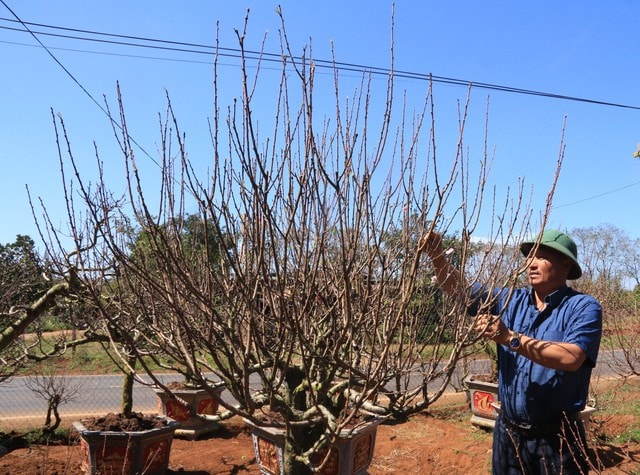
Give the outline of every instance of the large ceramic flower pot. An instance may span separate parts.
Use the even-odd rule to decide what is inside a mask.
[[[472,424],[492,430],[500,411],[500,403],[498,395],[498,387],[497,383],[490,382],[470,376],[464,381],[468,389],[469,395],[470,405],[472,413],[471,420]],[[589,429],[591,415],[595,412],[595,407],[587,406],[580,412],[580,417],[586,430]]]
[[[219,405],[219,399],[224,387],[221,387],[214,390],[213,396],[205,389],[171,388],[171,394],[158,388],[154,388],[158,401],[158,412],[170,418],[180,422],[181,427],[175,431],[176,436],[194,439],[208,433],[215,432],[219,427],[216,422],[206,420],[197,416],[197,414],[204,415],[216,415]]]
[[[493,429],[498,415],[497,406],[499,405],[498,388],[497,383],[486,381],[472,375],[465,379],[464,382],[468,391],[470,406],[472,414],[471,419],[471,423],[477,426],[489,429]]]
[[[180,424],[166,418],[161,418],[166,420],[165,426],[137,432],[100,431],[87,429],[82,421],[72,423],[81,437],[81,447],[83,456],[82,469],[86,475],[104,475],[108,474],[129,475],[160,475],[165,473],[168,467],[170,451],[175,431]]]
[[[329,458],[322,468],[316,472],[322,475],[336,475],[345,474],[362,475],[366,474],[373,457],[377,427],[383,419],[374,419],[361,424],[354,429],[342,431],[337,441],[331,446]],[[263,475],[284,475],[284,453],[285,433],[284,429],[269,427],[260,427],[247,420],[245,421],[252,429],[253,444],[257,462]],[[320,464],[324,457],[320,454],[317,458]]]

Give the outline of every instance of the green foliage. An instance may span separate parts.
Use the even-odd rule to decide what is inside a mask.
[[[116,374],[121,373],[121,369],[113,360],[105,348],[100,343],[92,342],[78,347],[54,358],[44,360],[36,365],[21,369],[17,375],[24,376],[31,375],[35,372],[47,373],[53,371],[58,373],[73,374]],[[41,340],[42,346],[41,350],[48,351],[55,341],[49,339]],[[160,366],[153,361],[145,359],[147,366],[155,371],[162,370]]]
[[[42,294],[46,287],[47,282],[43,276],[45,265],[36,250],[34,241],[27,235],[17,235],[15,241],[4,245],[0,245],[0,311],[7,312],[12,306],[29,304]]]
[[[617,385],[599,395],[598,399],[599,403],[599,409],[606,414],[617,415],[630,413],[631,414],[640,415],[640,399],[631,396],[638,392],[638,384],[625,384],[621,386]]]
[[[65,330],[70,330],[73,326],[63,318],[59,316],[53,315],[45,315],[37,324],[40,331],[47,332]]]
[[[407,310],[419,323],[418,332],[416,336],[418,343],[451,343],[456,337],[442,325],[447,311],[446,301],[439,286],[431,282],[435,277],[433,270],[429,269],[425,274],[421,282],[417,283]],[[383,247],[387,249],[403,249],[396,256],[396,265],[398,269],[407,264],[414,257],[419,241],[432,222],[423,222],[417,214],[410,214],[407,219],[407,223],[402,227],[392,226],[390,230],[383,234]],[[445,249],[450,250],[448,257],[455,267],[460,268],[461,264],[461,251],[463,244],[461,239],[454,234],[448,234],[443,237],[443,244]]]
[[[450,306],[445,296],[439,286],[431,281],[435,277],[432,270],[426,276],[426,280],[416,286],[410,305],[410,310],[417,314],[421,323],[417,341],[424,343],[451,343],[455,340],[455,336],[443,322],[447,321],[446,314]],[[461,265],[463,242],[454,234],[443,236],[443,246],[448,252],[448,258],[454,267],[460,269]]]
[[[100,344],[93,344],[79,348],[71,354],[68,360],[68,366],[70,370],[75,372],[100,373],[116,373],[120,370]]]
[[[597,394],[597,418],[606,420],[612,416],[623,416],[630,415],[635,417],[640,416],[640,400],[637,396],[639,387],[637,379],[631,379],[622,384],[616,384]],[[603,433],[599,434],[600,438],[610,443],[619,444],[623,444],[631,442],[635,443],[640,442],[640,428],[635,423],[628,426],[619,433]]]
[[[431,284],[425,284],[418,287],[414,293],[408,310],[416,315],[420,322],[419,331],[417,337],[419,342],[428,342],[433,339],[434,333],[437,329],[441,327],[445,310],[443,306],[443,296],[441,291],[438,286]],[[440,336],[441,343],[446,343],[451,341],[451,335],[445,334]]]
[[[618,435],[614,440],[619,442],[630,443],[628,442],[636,443],[640,442],[640,427],[630,427],[623,433]]]
[[[59,427],[50,432],[46,432],[40,427],[36,428],[28,429],[24,432],[18,433],[13,431],[9,433],[0,432],[0,445],[11,451],[16,449],[28,447],[32,445],[42,445],[46,446],[57,445],[75,445],[78,441],[77,433],[69,427]]]
[[[52,442],[67,443],[75,438],[70,428],[59,427],[50,433],[46,433],[41,429],[33,430],[27,434],[29,442],[37,444],[51,444]]]
[[[231,238],[227,239],[220,238],[221,234],[217,228],[218,223],[207,220],[196,214],[188,214],[182,219],[175,218],[161,225],[155,224],[151,227],[141,229],[137,232],[129,226],[128,232],[132,238],[132,242],[130,246],[132,260],[145,267],[160,270],[165,266],[163,259],[178,259],[186,264],[189,269],[198,268],[205,262],[209,269],[219,269],[223,264],[226,251],[233,246]],[[162,256],[163,260],[157,257]]]

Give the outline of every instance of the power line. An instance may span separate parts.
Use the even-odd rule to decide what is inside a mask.
[[[38,39],[36,35],[42,35],[80,41],[92,42],[138,48],[143,48],[182,53],[198,54],[210,56],[226,57],[238,59],[242,57],[242,53],[240,49],[196,43],[176,41],[146,37],[117,34],[38,23],[25,22],[0,17],[0,20],[15,23],[20,23],[24,29],[5,26],[0,26],[0,29],[29,33]],[[482,82],[403,70],[393,70],[389,68],[366,65],[356,63],[317,59],[312,59],[315,67],[335,69],[343,71],[388,76],[392,74],[397,78],[422,81],[430,81],[437,83],[511,93],[534,96],[636,110],[640,110],[639,106],[534,90],[501,85],[492,83]],[[283,58],[282,53],[272,53],[260,51],[244,50],[244,59],[281,63]],[[30,26],[67,33],[54,33],[50,31],[40,31],[30,30]],[[299,62],[311,60],[294,56],[290,58]]]
[[[143,37],[116,34],[22,21],[3,0],[0,1],[16,20],[0,17],[0,21],[19,23],[23,28],[15,28],[0,25],[0,29],[29,33],[63,70],[118,128],[120,128],[107,111],[57,58],[52,52],[37,36],[42,35],[82,41],[96,42],[129,47],[146,48],[183,53],[191,53],[234,58],[238,59],[244,57],[240,49]],[[343,62],[313,59],[316,67],[387,76],[392,75],[401,78],[468,87],[472,87],[497,91],[588,103],[598,105],[638,110],[640,107],[630,105],[531,90],[433,75]],[[283,59],[282,54],[245,50],[244,55],[245,59],[250,59],[281,63]],[[559,208],[573,205],[601,197],[640,184],[640,181],[586,198],[554,207]],[[31,30],[30,26],[54,30],[94,35],[100,38]],[[133,138],[129,136],[133,143],[159,167],[158,163]],[[106,54],[120,56],[133,56],[118,53],[88,52],[92,54]],[[310,60],[295,56],[290,59],[300,62]],[[166,59],[164,58],[147,58],[151,59]]]
[[[105,115],[110,122],[111,123],[120,130],[123,130],[121,125],[115,121],[107,109],[97,100],[94,97],[71,72],[71,71],[64,66],[53,53],[39,38],[36,33],[32,32],[27,24],[23,22],[13,10],[8,6],[4,0],[0,0],[0,1],[5,7],[16,19],[24,28],[26,32],[30,34],[37,42],[83,92]],[[127,133],[127,137],[154,163],[158,166],[160,165],[134,138]]]
[[[117,53],[102,51],[93,51],[73,48],[53,47],[49,46],[48,49],[52,51],[62,51],[78,53],[82,53],[98,55],[140,59],[177,62],[201,64],[211,64],[210,61],[194,60],[183,59],[153,56],[138,55],[132,54]],[[41,48],[39,45],[17,42],[0,40],[0,44],[6,44],[26,47]]]
[[[585,198],[575,201],[552,207],[556,209],[578,204],[598,198],[635,186],[639,185],[640,181],[638,181],[615,189]]]

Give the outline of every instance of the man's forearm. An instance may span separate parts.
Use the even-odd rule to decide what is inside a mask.
[[[461,278],[461,274],[456,268],[451,265],[443,246],[442,236],[438,233],[434,231],[429,231],[421,240],[418,247],[418,253],[426,252],[434,268],[436,281],[445,293],[451,296],[455,295],[459,289]]]
[[[459,289],[460,279],[460,274],[458,270],[451,265],[443,251],[439,255],[435,256],[430,255],[431,261],[434,267],[436,280],[443,291],[448,295],[453,295],[457,293]]]
[[[586,354],[578,345],[569,343],[545,341],[532,338],[525,335],[520,335],[520,345],[515,351],[519,354],[545,367],[558,370],[569,371],[575,371],[580,368],[586,359]],[[507,332],[507,338],[502,340],[502,344],[507,344],[513,332]]]

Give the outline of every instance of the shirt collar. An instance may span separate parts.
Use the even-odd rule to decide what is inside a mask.
[[[547,304],[547,308],[554,308],[558,306],[569,291],[569,287],[566,285],[564,285],[558,289],[545,297],[545,301]],[[535,298],[532,286],[529,290],[529,296],[531,304],[535,304]]]

